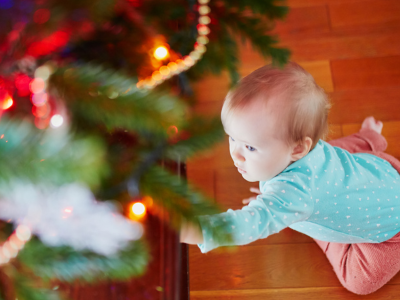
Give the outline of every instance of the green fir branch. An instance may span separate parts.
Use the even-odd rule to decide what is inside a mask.
[[[178,142],[167,147],[165,154],[169,159],[175,160],[179,159],[184,160],[202,151],[208,150],[218,142],[221,142],[225,135],[219,116],[218,118],[206,119],[204,117],[196,116],[189,121],[187,126],[180,129],[180,133],[178,133]],[[185,137],[186,134],[189,137]]]
[[[20,253],[18,258],[21,263],[33,271],[35,275],[45,280],[57,279],[66,282],[71,282],[75,280],[79,280],[87,282],[91,282],[108,279],[122,281],[130,278],[139,276],[143,274],[149,261],[149,248],[141,241],[133,242],[124,249],[114,256],[107,257],[91,252],[81,252],[69,247],[49,247],[40,242],[38,239],[32,239],[24,248]]]
[[[36,286],[30,278],[23,275],[19,274],[14,277],[14,286],[16,295],[16,299],[21,300],[61,300],[63,299],[58,291],[41,287]]]
[[[167,128],[172,125],[179,126],[187,106],[177,98],[168,94],[155,91],[149,91],[136,88],[136,81],[121,73],[89,64],[73,68],[66,68],[60,69],[51,77],[51,85],[56,89],[58,94],[65,99],[68,106],[73,113],[76,121],[81,122],[83,126],[105,126],[108,130],[117,129],[124,129],[154,136],[165,137]]]
[[[274,64],[281,66],[286,63],[290,54],[288,49],[274,47],[278,42],[277,38],[266,34],[266,32],[270,30],[270,23],[264,21],[258,16],[246,16],[239,12],[230,11],[221,16],[221,21],[231,28],[231,30],[240,36],[245,40],[249,40],[253,48],[266,58],[271,57]]]
[[[0,182],[8,182],[14,179],[22,180],[26,179],[33,182],[43,182],[52,183],[58,185],[77,181],[88,184],[90,186],[97,186],[106,172],[106,166],[104,163],[104,147],[100,141],[94,137],[86,138],[77,138],[73,139],[61,129],[51,129],[44,131],[38,130],[26,121],[12,120],[3,117],[0,122],[0,134],[3,138],[0,139]]]
[[[257,0],[223,0],[226,7],[238,9],[239,11],[243,11],[249,8],[253,13],[260,14],[266,16],[271,20],[278,19],[283,19],[287,15],[288,11],[288,7],[284,5],[286,1],[280,0],[265,0],[261,1]]]
[[[178,176],[173,174],[159,166],[153,166],[143,177],[141,181],[141,189],[144,194],[152,196],[155,203],[165,208],[169,215],[169,223],[179,231],[180,226],[183,221],[187,221],[193,223],[197,223],[197,217],[201,215],[212,215],[222,212],[221,208],[210,199],[206,197],[184,179]],[[210,226],[209,230],[218,242],[224,243],[231,240],[230,231],[223,227],[223,223],[216,226]]]

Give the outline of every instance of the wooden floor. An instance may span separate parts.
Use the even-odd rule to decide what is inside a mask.
[[[289,0],[290,12],[285,22],[278,24],[275,32],[280,35],[281,44],[292,51],[292,59],[309,71],[330,96],[333,105],[329,119],[331,128],[330,139],[357,132],[364,117],[371,115],[384,122],[383,134],[389,142],[388,153],[400,158],[400,0]],[[312,299],[400,299],[400,273],[383,288],[374,294],[362,297],[353,294],[342,288],[326,258],[316,244],[308,237],[287,228],[280,233],[233,250],[218,249],[202,255],[196,246],[190,247],[190,294],[192,300],[208,299],[206,300]],[[241,209],[241,199],[249,196],[248,187],[257,185],[245,182],[233,166],[226,141],[201,157],[188,162],[188,177],[211,195],[226,208]],[[197,84],[195,88],[199,102],[197,111],[208,115],[219,114],[223,99],[228,89],[228,75],[210,77]],[[242,46],[240,74],[246,75],[266,62],[247,46]]]

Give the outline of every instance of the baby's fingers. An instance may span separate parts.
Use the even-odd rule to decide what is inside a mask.
[[[258,189],[260,188],[250,187],[250,191],[257,194],[261,194],[261,191]]]
[[[256,200],[256,197],[249,197],[251,198],[243,199],[242,202],[243,204],[247,204],[254,200]]]

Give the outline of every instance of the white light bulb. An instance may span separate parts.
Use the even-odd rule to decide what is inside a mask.
[[[63,123],[64,121],[62,116],[58,114],[57,114],[53,116],[50,121],[51,127],[54,128],[60,127]]]

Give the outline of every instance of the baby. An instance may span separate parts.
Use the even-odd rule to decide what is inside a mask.
[[[390,280],[400,269],[400,162],[393,157],[383,152],[387,146],[386,141],[380,133],[383,125],[372,117],[365,119],[359,133],[327,143],[322,140],[327,132],[327,117],[330,106],[326,94],[315,82],[311,75],[295,63],[290,63],[281,69],[268,65],[255,71],[241,80],[235,89],[228,93],[223,106],[221,115],[225,131],[229,135],[230,153],[235,166],[244,179],[251,182],[259,181],[259,196],[244,201],[249,204],[240,210],[232,210],[216,215],[199,217],[200,228],[194,225],[183,225],[181,232],[181,242],[198,245],[203,253],[228,244],[218,244],[208,227],[222,223],[233,238],[232,245],[243,245],[268,236],[288,227],[312,237],[326,254],[342,284],[351,291],[358,294],[372,293]]]

